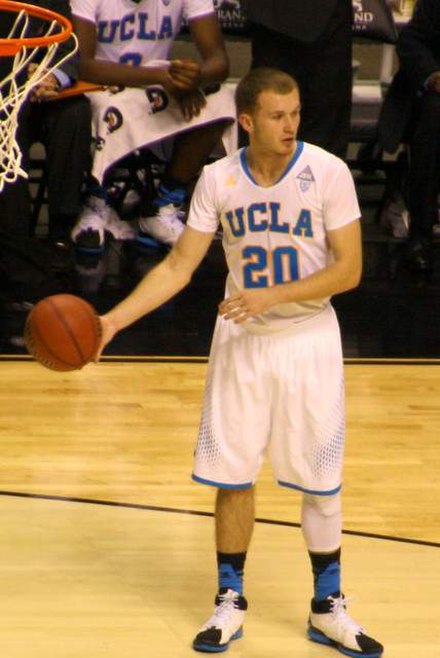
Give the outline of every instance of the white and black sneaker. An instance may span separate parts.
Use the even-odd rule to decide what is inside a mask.
[[[139,224],[139,231],[136,240],[142,244],[151,245],[151,238],[160,243],[171,246],[176,243],[184,229],[184,224],[182,220],[184,214],[180,207],[171,203],[158,208],[156,214],[146,217],[141,217],[138,222]]]
[[[346,598],[342,596],[329,596],[323,601],[312,600],[307,632],[309,639],[315,642],[333,647],[346,656],[357,658],[381,658],[384,648],[381,644],[366,634],[365,629],[349,616],[346,610]]]
[[[245,597],[230,589],[225,592],[217,594],[215,601],[215,608],[214,613],[210,619],[203,625],[193,641],[193,648],[198,651],[203,652],[212,653],[225,651],[228,648],[230,641],[240,638],[243,634],[243,622],[248,605]]]
[[[103,251],[105,242],[105,232],[111,234],[114,239],[121,240],[132,240],[135,236],[135,232],[132,226],[127,222],[121,220],[116,211],[101,198],[92,195],[87,199],[87,203],[80,216],[71,233],[72,240],[77,248],[93,253],[98,253]]]

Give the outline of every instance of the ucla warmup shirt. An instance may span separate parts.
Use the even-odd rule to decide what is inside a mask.
[[[295,152],[280,179],[270,187],[262,187],[253,178],[247,164],[245,148],[204,168],[193,195],[187,224],[197,230],[204,232],[216,232],[220,222],[223,230],[223,245],[229,271],[226,284],[226,296],[232,295],[239,290],[263,288],[304,278],[323,269],[331,262],[332,256],[327,239],[327,233],[360,218],[360,211],[353,179],[347,166],[342,160],[314,145],[298,141]],[[243,325],[247,330],[257,333],[270,333],[287,329],[294,322],[300,322],[320,312],[330,304],[329,297],[306,302],[281,304],[249,320]]]
[[[123,63],[138,66],[147,63],[151,60],[163,60],[168,58],[171,47],[181,28],[183,18],[189,20],[213,13],[214,9],[212,0],[141,0],[137,2],[130,0],[71,0],[72,14],[95,24],[97,28],[97,42],[96,59]]]

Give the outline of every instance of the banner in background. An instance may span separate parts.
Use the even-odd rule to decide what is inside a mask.
[[[395,43],[397,36],[397,31],[391,10],[386,0],[352,0],[353,6],[353,36],[357,38],[363,38],[385,43]],[[247,36],[247,29],[246,20],[242,9],[240,0],[213,0],[222,30],[227,35]]]

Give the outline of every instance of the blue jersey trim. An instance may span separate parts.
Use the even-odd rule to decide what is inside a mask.
[[[192,479],[197,482],[203,484],[223,489],[232,489],[239,490],[248,489],[252,486],[252,482],[241,484],[230,484],[217,482],[204,479],[199,477],[192,473]]]
[[[258,184],[253,177],[249,169],[246,156],[246,149],[247,148],[243,147],[240,152],[240,161],[245,174],[255,185],[259,185]]]
[[[312,495],[325,496],[330,496],[335,494],[339,492],[342,488],[342,484],[335,488],[331,490],[323,491],[308,489],[297,485],[282,481],[278,481],[278,485],[282,486],[300,491],[300,492]]]
[[[296,149],[294,154],[291,160],[287,166],[284,172],[277,182],[278,183],[286,177],[298,160],[302,153],[304,148],[304,142],[300,141],[296,141]]]
[[[303,151],[304,147],[304,142],[300,141],[296,141],[296,147],[295,152],[279,179],[273,184],[275,185],[282,181],[288,174],[296,163]],[[254,178],[251,173],[247,162],[246,153],[246,147],[243,147],[240,152],[240,162],[245,174],[255,185],[259,186],[258,182]]]

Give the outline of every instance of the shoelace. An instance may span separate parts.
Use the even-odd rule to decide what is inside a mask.
[[[331,611],[339,628],[353,632],[354,635],[365,632],[365,629],[362,627],[354,620],[350,616],[347,612],[346,607],[348,601],[353,600],[342,597],[334,598],[330,597],[331,605]]]
[[[217,628],[225,626],[230,620],[230,618],[236,609],[234,605],[238,598],[238,594],[231,590],[229,590],[224,594],[219,595],[220,603],[215,608],[214,614],[212,616],[205,625],[208,629],[213,626]]]
[[[166,225],[169,230],[174,234],[180,235],[183,229],[183,224],[179,217],[183,213],[173,205],[170,204],[162,207],[159,211],[159,215],[162,223]]]

